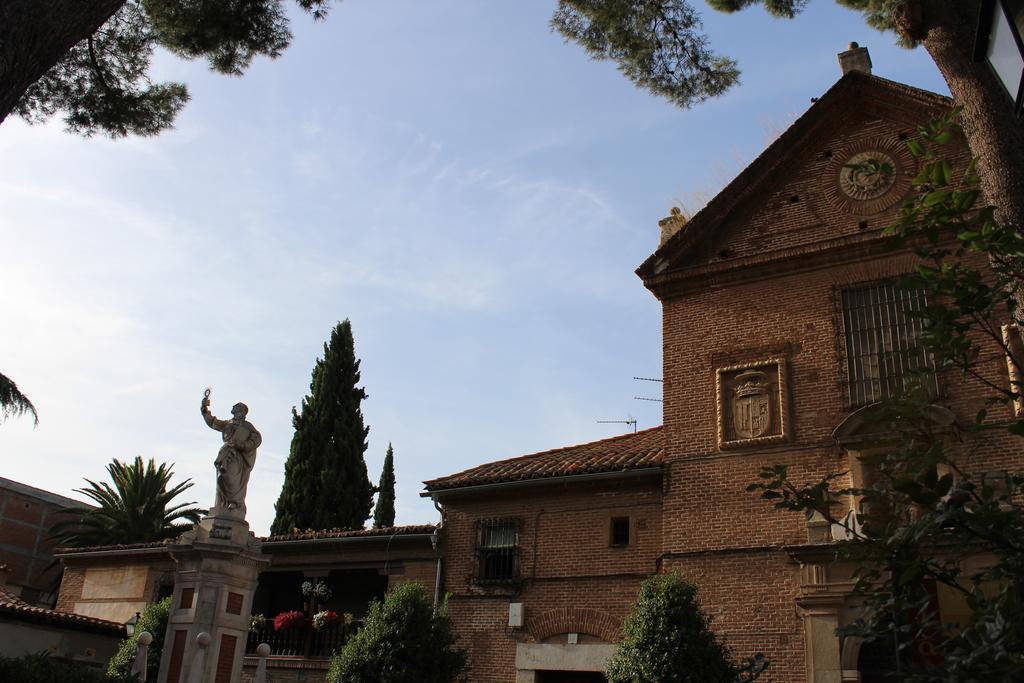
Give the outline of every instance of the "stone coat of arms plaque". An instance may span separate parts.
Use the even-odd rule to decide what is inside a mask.
[[[788,437],[785,410],[785,361],[781,357],[757,362],[717,369],[718,444],[720,448],[731,448],[784,440]]]

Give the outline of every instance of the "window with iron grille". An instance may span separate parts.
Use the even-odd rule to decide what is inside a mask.
[[[478,541],[477,546],[478,562],[477,581],[482,582],[507,582],[516,579],[518,575],[518,519],[493,519],[478,521]]]
[[[849,403],[853,406],[868,404],[893,395],[906,387],[913,380],[924,382],[927,389],[936,394],[938,389],[933,358],[919,343],[924,327],[924,322],[919,315],[928,302],[924,291],[900,288],[891,282],[877,282],[842,290],[841,297],[845,342]]]

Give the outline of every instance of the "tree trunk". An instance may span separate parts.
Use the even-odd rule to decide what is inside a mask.
[[[101,26],[124,4],[126,0],[0,0],[0,124],[12,111],[26,90],[56,64],[73,46],[90,36]]]
[[[988,201],[996,207],[997,218],[1005,224],[1024,229],[1024,121],[1015,116],[1012,103],[987,63],[973,61],[973,46],[980,4],[979,0],[922,0],[920,22],[921,41],[946,81],[956,104],[961,107],[960,121],[972,153],[977,158],[981,187]]]

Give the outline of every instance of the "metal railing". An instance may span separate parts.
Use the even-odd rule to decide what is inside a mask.
[[[270,623],[259,629],[249,631],[245,654],[256,655],[256,649],[260,643],[267,643],[270,647],[270,656],[275,657],[285,656],[323,658],[330,657],[342,648],[350,637],[361,627],[361,621],[349,624],[339,623],[315,630],[310,623],[277,630]]]

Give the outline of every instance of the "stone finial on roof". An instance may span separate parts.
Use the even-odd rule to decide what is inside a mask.
[[[838,54],[838,59],[844,76],[851,71],[859,71],[864,73],[870,75],[872,71],[872,64],[867,47],[860,47],[857,42],[850,42],[848,50]]]
[[[672,207],[668,217],[659,220],[660,236],[659,246],[663,245],[677,233],[681,231],[685,226],[687,222],[687,218],[678,207]]]

